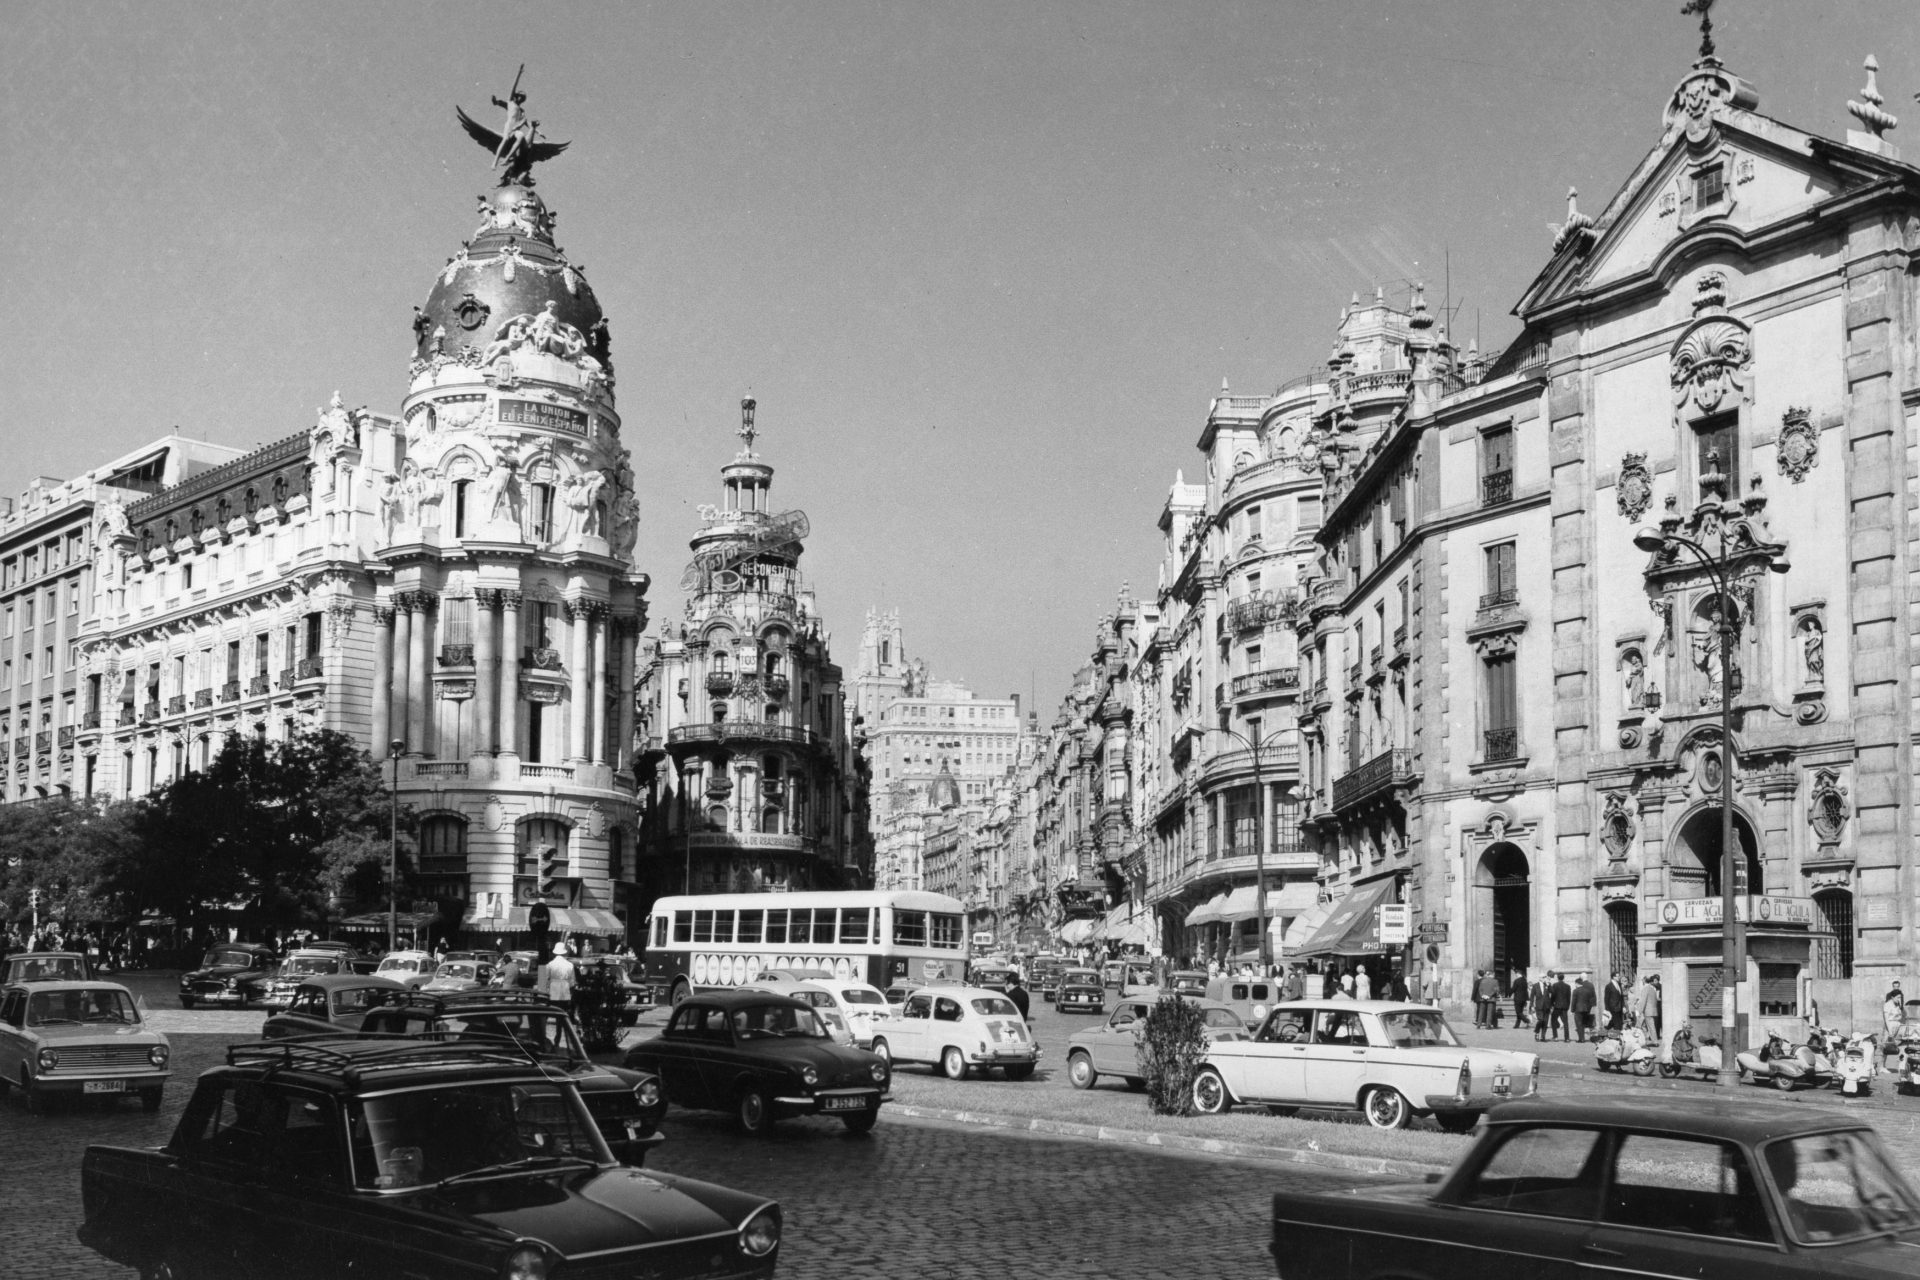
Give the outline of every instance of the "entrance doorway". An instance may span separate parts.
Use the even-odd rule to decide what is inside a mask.
[[[1676,898],[1718,898],[1721,894],[1722,866],[1722,813],[1717,807],[1707,807],[1696,812],[1685,822],[1674,841],[1668,861],[1670,896]],[[1733,819],[1736,840],[1743,855],[1745,886],[1736,885],[1736,891],[1748,894],[1764,894],[1765,886],[1754,834],[1744,815],[1736,810]]]
[[[1489,959],[1503,993],[1507,993],[1514,970],[1529,966],[1531,962],[1530,866],[1525,854],[1514,844],[1503,842],[1492,846],[1482,855],[1480,882],[1488,896],[1488,917],[1491,928]]]

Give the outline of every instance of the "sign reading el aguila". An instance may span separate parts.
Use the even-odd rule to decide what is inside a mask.
[[[549,403],[503,398],[498,403],[498,421],[503,424],[532,426],[546,429],[563,431],[582,436],[587,435],[588,415],[578,410]]]

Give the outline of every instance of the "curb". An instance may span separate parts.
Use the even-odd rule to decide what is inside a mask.
[[[889,1103],[886,1112],[907,1117],[1035,1133],[1052,1137],[1150,1147],[1226,1157],[1318,1166],[1353,1172],[1420,1178],[1429,1173],[1444,1173],[1448,1166],[1289,1147],[1280,1147],[1051,1120]]]

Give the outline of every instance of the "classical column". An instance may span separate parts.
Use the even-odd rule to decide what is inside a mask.
[[[523,595],[517,591],[504,591],[500,593],[501,608],[498,726],[496,736],[498,752],[515,755],[518,751],[519,653],[521,644],[520,609]]]
[[[430,645],[433,629],[431,612],[435,600],[430,592],[418,591],[408,594],[407,606],[414,615],[410,636],[410,652],[406,701],[409,747],[415,754],[430,754],[428,714],[430,705],[432,655]]]
[[[593,602],[574,600],[568,602],[570,662],[569,669],[572,708],[569,723],[569,761],[585,761],[588,755],[587,745],[588,727],[592,718],[589,702],[591,685],[589,665],[590,654],[588,629],[593,610]]]
[[[396,593],[393,597],[394,604],[390,678],[388,692],[391,710],[390,731],[393,739],[406,741],[409,749],[414,745],[409,737],[407,705],[411,651],[411,611],[406,593]],[[375,747],[384,754],[387,747],[376,739]]]
[[[606,764],[606,713],[608,642],[607,632],[609,621],[606,605],[597,605],[590,616],[592,651],[591,675],[592,685],[589,697],[589,708],[592,714],[589,733],[591,758],[596,765]]]
[[[371,699],[372,722],[369,748],[376,759],[385,759],[390,744],[392,682],[393,678],[395,609],[377,605],[373,611],[376,628],[373,650],[373,695]]]
[[[633,768],[632,747],[634,728],[634,687],[637,670],[637,647],[640,629],[631,616],[616,619],[618,644],[617,651],[618,672],[613,692],[617,703],[617,731],[613,763],[616,771],[631,773]]]
[[[502,593],[498,590],[480,589],[475,592],[476,618],[473,638],[475,645],[475,682],[473,754],[486,754],[498,750],[498,720],[495,703],[498,690],[496,631],[496,615]]]

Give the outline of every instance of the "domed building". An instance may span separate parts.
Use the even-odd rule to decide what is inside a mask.
[[[494,152],[498,183],[479,199],[480,225],[434,275],[413,318],[409,386],[395,418],[347,408],[336,393],[312,428],[99,517],[97,605],[85,627],[90,714],[80,748],[101,759],[109,792],[138,795],[207,760],[229,733],[280,735],[322,725],[355,734],[379,760],[393,759],[399,795],[421,815],[421,869],[440,904],[441,932],[468,931],[483,941],[524,932],[527,907],[544,899],[556,932],[623,934],[624,887],[636,880],[632,693],[648,578],[630,563],[640,512],[615,400],[607,321],[584,274],[553,239],[554,216],[534,189],[531,166],[565,148],[542,141],[516,93],[502,136],[460,116],[469,133]]]

